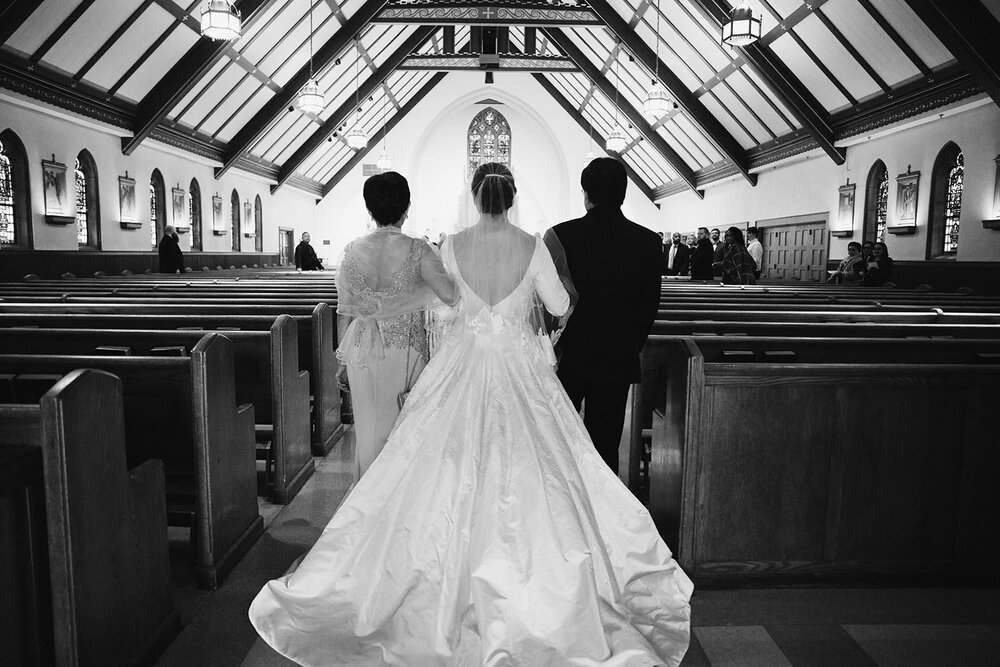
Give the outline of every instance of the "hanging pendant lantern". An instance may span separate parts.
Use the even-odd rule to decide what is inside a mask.
[[[347,145],[352,149],[359,150],[366,148],[368,144],[368,138],[365,132],[357,125],[355,125],[346,136]]]
[[[392,167],[392,161],[389,156],[386,150],[383,148],[376,163],[377,168],[384,171],[389,171]]]
[[[742,0],[731,12],[729,22],[722,27],[722,42],[732,47],[742,47],[753,43],[760,39],[762,34],[762,18],[760,14],[755,14],[746,0]]]
[[[324,96],[320,90],[318,82],[314,79],[309,79],[299,92],[296,99],[296,108],[303,113],[309,113],[318,115],[325,108],[325,100]]]
[[[241,36],[241,18],[239,10],[229,0],[208,0],[201,12],[201,35],[216,40],[235,40]]]
[[[623,151],[628,144],[625,133],[622,130],[620,126],[616,126],[608,135],[606,143],[606,149],[611,152],[619,153]]]
[[[672,100],[664,87],[658,83],[654,82],[650,88],[643,106],[643,114],[652,121],[656,121],[670,111],[673,106]]]

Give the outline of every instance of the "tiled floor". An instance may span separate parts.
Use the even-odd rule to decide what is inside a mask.
[[[1000,665],[1000,591],[971,589],[791,588],[784,589],[698,590],[692,601],[692,640],[683,667],[847,667],[851,666],[908,667],[971,667]],[[262,503],[267,530],[217,592],[197,591],[182,571],[175,577],[178,588],[175,602],[186,625],[157,664],[164,667],[220,666],[271,667],[291,665],[258,639],[245,614],[250,602],[266,581],[280,575],[313,544],[350,487],[353,464],[353,430],[327,457],[317,461],[317,471],[293,502],[283,507]]]

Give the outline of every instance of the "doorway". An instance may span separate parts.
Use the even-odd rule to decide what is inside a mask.
[[[279,255],[281,266],[291,266],[294,262],[294,230],[286,228],[279,228]]]
[[[828,252],[828,234],[826,219],[817,220],[815,216],[796,216],[792,219],[757,221],[763,247],[763,257],[761,271],[761,280],[790,280],[806,282],[823,282],[826,277],[826,268]]]

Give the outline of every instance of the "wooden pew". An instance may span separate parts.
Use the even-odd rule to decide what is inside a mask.
[[[17,560],[0,559],[0,607],[5,611],[0,629],[5,665],[134,665],[151,663],[180,630],[179,616],[173,607],[167,544],[163,463],[150,459],[128,470],[126,463],[121,381],[106,372],[77,369],[58,382],[36,405],[0,405],[0,489],[13,490],[0,505],[0,532],[3,536],[0,552]]]
[[[166,470],[166,496],[169,514],[163,523],[191,527],[196,572],[199,586],[214,590],[262,532],[264,523],[258,512],[256,488],[256,459],[254,449],[253,405],[237,406],[231,341],[218,334],[208,334],[192,349],[190,358],[123,356],[0,355],[0,372],[17,375],[23,373],[63,374],[77,368],[98,368],[120,377],[124,397],[125,451],[130,467],[149,459],[162,459]]]
[[[682,566],[700,583],[784,583],[808,581],[911,580],[917,579],[995,581],[999,558],[987,545],[1000,526],[1000,497],[993,491],[1000,458],[990,407],[1000,402],[1000,365],[925,364],[923,350],[914,364],[707,363],[693,340],[671,339],[663,415],[655,427],[650,482],[650,511]]]

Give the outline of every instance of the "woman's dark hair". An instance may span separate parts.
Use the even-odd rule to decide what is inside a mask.
[[[499,215],[511,208],[516,191],[513,175],[508,167],[500,163],[490,162],[479,166],[474,173],[471,183],[471,189],[473,196],[477,199],[481,212],[491,215]],[[483,189],[487,176],[494,176],[490,180],[497,183],[489,183],[490,187]]]
[[[859,253],[862,251],[862,247],[860,243],[855,241],[851,241],[853,242],[849,242],[848,247],[849,251],[852,248],[856,248]]]
[[[877,242],[873,245],[873,249],[878,246],[882,246],[883,251],[884,255],[887,259],[889,256],[889,252],[887,246],[884,242]]]
[[[397,224],[406,211],[410,203],[410,192],[407,181],[400,173],[389,171],[368,178],[364,183],[363,194],[366,206],[378,226],[382,227]]]
[[[739,245],[744,246],[746,245],[743,233],[740,229],[734,226],[727,229],[726,234],[732,235],[733,241]]]
[[[627,175],[624,165],[614,158],[605,157],[592,159],[583,170],[581,174],[581,187],[586,192],[588,200],[595,206],[604,205],[621,206],[625,199],[627,183]]]

